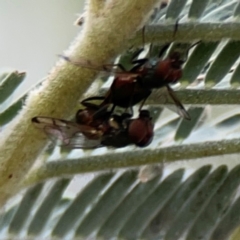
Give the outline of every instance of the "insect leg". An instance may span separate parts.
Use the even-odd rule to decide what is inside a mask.
[[[135,64],[137,60],[134,60],[141,54],[139,53],[143,52],[145,44],[145,25],[142,29],[142,47],[136,50],[133,54],[131,58],[131,62],[134,64]]]
[[[126,108],[124,112],[125,114],[129,114],[129,117],[132,117],[133,115],[133,108],[134,107],[130,106]],[[128,111],[129,108],[129,113]]]
[[[146,101],[148,97],[148,96],[144,99],[143,100],[141,103],[140,107],[139,108],[139,112],[140,112]]]
[[[187,120],[191,120],[191,118],[189,114],[184,107],[180,101],[177,97],[172,89],[169,85],[166,85],[169,96],[170,96],[177,108],[177,111],[180,116]]]
[[[195,43],[194,43],[191,45],[190,46],[186,51],[186,56],[188,57],[189,50],[203,41],[200,40],[198,41]]]
[[[175,37],[175,36],[178,30],[179,23],[179,19],[177,19],[174,26],[173,37],[174,39]]]
[[[116,106],[114,103],[110,111],[111,115],[113,113]]]
[[[99,110],[98,110],[94,113],[92,117],[94,118],[92,119],[97,119],[102,117],[106,115],[107,112],[108,114],[108,111],[107,110],[110,105],[111,104],[107,104],[99,108]]]

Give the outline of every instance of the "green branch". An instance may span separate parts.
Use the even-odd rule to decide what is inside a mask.
[[[232,40],[240,40],[240,22],[222,22],[212,23],[214,22],[209,23],[203,22],[205,23],[197,22],[190,22],[186,23],[180,23],[177,32],[173,39],[173,32],[175,27],[175,23],[167,25],[165,24],[157,24],[146,26],[145,31],[145,41],[149,43],[157,43],[177,41],[180,42],[190,42],[201,39],[203,41],[220,41],[225,38],[229,38]],[[142,46],[142,31],[139,31],[137,35],[130,41],[129,46],[136,45]]]
[[[189,104],[193,105],[195,104],[199,105],[204,104],[218,105],[222,104],[227,105],[233,104],[232,105],[240,104],[240,90],[230,89],[226,90],[220,89],[180,89],[182,90],[178,90],[174,91],[179,99],[183,104]],[[146,102],[146,104],[165,104],[166,99],[162,97],[162,90],[161,88],[159,89],[153,90],[152,94],[149,97]],[[105,95],[103,94],[107,92],[107,89],[101,89],[101,94],[99,95]],[[99,91],[94,91],[97,92]]]
[[[208,89],[199,90],[187,89],[183,89],[185,90],[181,90],[175,91],[176,95],[180,100],[183,104],[210,104],[214,105],[227,104],[240,104],[240,90],[230,90],[214,89],[206,90]],[[156,90],[151,94],[147,102],[149,104],[164,104],[165,99],[161,97],[161,90]]]
[[[187,160],[212,156],[216,156],[226,154],[240,153],[240,139],[232,139],[234,140],[205,142],[196,144],[182,145],[156,149],[136,149],[124,152],[106,154],[99,156],[86,157],[75,160],[67,159],[69,160],[58,160],[49,162],[32,171],[26,178],[23,185],[26,186],[55,177],[64,177],[62,176],[99,171],[121,168],[142,166],[148,164],[152,164],[166,162],[172,162],[182,160]]]
[[[97,74],[97,71],[87,69],[74,66],[65,61],[60,60],[52,70],[49,75],[40,88],[31,92],[26,102],[26,106],[8,127],[7,131],[1,132],[0,147],[0,206],[4,204],[8,198],[15,194],[19,190],[19,186],[22,180],[29,171],[38,155],[42,152],[47,142],[47,137],[32,125],[31,118],[38,115],[66,118],[73,114],[74,108],[80,97],[86,90]],[[105,3],[103,10],[96,13],[95,3],[100,3],[100,1],[95,0],[89,3],[89,8],[86,9],[86,17],[83,30],[65,54],[76,59],[81,59],[88,60],[95,63],[100,66],[116,56],[124,47],[128,38],[131,37],[146,16],[159,0],[151,0],[147,1],[143,0],[120,1],[116,0]]]

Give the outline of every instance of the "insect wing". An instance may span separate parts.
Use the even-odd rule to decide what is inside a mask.
[[[191,120],[191,118],[189,114],[184,107],[180,101],[176,96],[174,92],[171,88],[171,87],[167,85],[166,88],[167,86],[168,93],[170,97],[173,101],[174,102],[177,109],[177,112],[179,115],[187,120]]]
[[[171,110],[175,112],[181,117],[187,120],[191,120],[191,118],[188,113],[187,111],[182,104],[175,94],[173,90],[172,90],[170,86],[166,85],[166,86],[161,88],[159,91],[161,91],[160,96],[160,98],[163,98],[164,105]]]
[[[132,73],[128,71],[120,71],[112,68],[113,65],[110,64],[108,65],[99,66],[95,65],[91,62],[87,60],[74,60],[67,56],[59,54],[58,56],[67,61],[68,62],[72,63],[73,65],[77,66],[94,70],[105,73],[112,75],[127,76],[131,76],[136,77],[139,75],[136,73]]]
[[[93,149],[98,148],[103,146],[100,139],[89,139],[82,134],[76,134],[74,137],[70,138],[68,145],[66,145],[67,147],[72,148],[90,149]]]
[[[43,130],[48,136],[51,140],[55,142],[59,145],[64,146],[71,148],[93,148],[100,147],[101,145],[101,139],[96,129],[85,125],[80,125],[69,121],[58,119],[46,117],[33,117],[32,121],[36,127]],[[90,139],[85,136],[84,134],[95,137],[93,138],[95,139]]]

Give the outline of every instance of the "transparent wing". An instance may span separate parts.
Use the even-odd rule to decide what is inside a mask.
[[[87,148],[85,149],[101,147],[101,132],[97,131],[96,129],[89,126],[76,124],[76,123],[60,119],[38,116],[40,117],[33,117],[32,121],[36,127],[44,131],[52,141],[57,143],[58,145],[65,146],[71,148]]]
[[[178,115],[187,120],[191,120],[191,118],[189,114],[180,101],[176,96],[174,92],[170,86],[167,85],[158,90],[159,99],[160,97],[164,103],[164,107],[165,106],[171,110],[177,113]]]
[[[70,57],[63,55],[59,54],[58,56],[71,63],[76,66],[78,66],[86,68],[95,70],[101,72],[106,73],[110,75],[121,76],[125,76],[129,77],[129,76],[133,77],[137,77],[139,75],[136,73],[132,73],[128,71],[122,71],[115,69],[112,68],[118,65],[116,64],[106,64],[102,66],[99,66],[95,65],[91,62],[87,60],[75,60],[70,58]]]
[[[102,143],[101,145],[101,139],[88,139],[87,137],[80,133],[78,133],[73,137],[69,139],[69,143],[66,145],[62,145],[71,148],[91,149],[100,148],[98,147],[103,147]]]

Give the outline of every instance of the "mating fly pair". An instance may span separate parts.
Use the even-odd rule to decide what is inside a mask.
[[[51,138],[60,142],[61,145],[71,148],[81,148],[88,149],[106,146],[118,148],[133,144],[139,147],[145,147],[151,143],[153,136],[153,131],[154,125],[152,124],[150,114],[148,110],[140,110],[138,118],[132,119],[130,114],[124,113],[120,115],[114,114],[108,110],[109,105],[105,105],[104,107],[88,102],[83,102],[82,104],[87,108],[79,110],[76,114],[76,123],[69,121],[47,117],[34,117],[32,120],[36,127],[41,129]]]
[[[175,106],[175,111],[183,118],[190,120],[190,116],[177,98],[169,85],[178,82],[182,75],[182,65],[185,61],[182,61],[178,52],[173,52],[164,60],[159,60],[153,63],[147,58],[139,59],[135,60],[143,49],[135,53],[131,61],[133,65],[132,69],[128,71],[120,64],[110,66],[117,66],[121,71],[115,71],[109,68],[110,64],[102,67],[97,67],[91,64],[85,64],[80,61],[75,61],[65,56],[62,56],[64,59],[75,65],[92,69],[114,73],[115,77],[111,86],[105,96],[95,96],[85,99],[81,102],[86,108],[77,112],[76,117],[76,123],[59,119],[44,117],[36,117],[32,119],[34,124],[52,138],[60,141],[63,146],[67,146],[71,148],[94,148],[104,146],[117,147],[123,147],[132,144],[141,147],[145,147],[151,143],[154,133],[150,115],[148,110],[142,110],[144,103],[151,93],[153,89],[161,88],[162,92],[162,96],[166,98],[166,103],[173,103]],[[115,106],[132,109],[132,107],[141,101],[138,118],[132,119],[132,114],[125,113],[118,115],[113,113]],[[91,103],[92,100],[103,100],[99,105]],[[112,105],[111,110],[108,110],[110,105]]]

